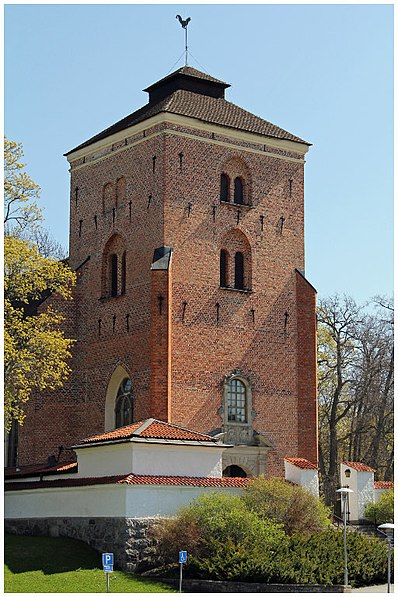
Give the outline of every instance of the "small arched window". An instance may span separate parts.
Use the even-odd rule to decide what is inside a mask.
[[[244,203],[243,190],[243,182],[241,178],[240,177],[236,177],[234,181],[234,203],[238,204],[242,204]]]
[[[121,294],[124,294],[126,291],[126,251],[124,251],[122,255],[121,264]]]
[[[235,282],[234,286],[236,290],[237,289],[243,290],[244,288],[244,258],[242,253],[240,252],[236,252],[235,257]]]
[[[220,200],[223,201],[228,201],[230,200],[229,193],[229,185],[230,181],[228,176],[224,173],[221,174],[220,185]]]
[[[131,380],[129,378],[125,378],[121,383],[119,387],[116,399],[115,408],[115,428],[123,427],[132,423],[133,421],[133,399],[131,390],[132,386]]]
[[[239,379],[233,378],[229,380],[227,391],[228,422],[232,422],[247,423],[247,406],[246,385]]]
[[[118,292],[118,258],[116,254],[111,254],[110,257],[110,281],[111,295],[112,297],[117,296]]]
[[[228,253],[226,250],[222,249],[220,252],[220,286],[225,288],[226,286],[227,288],[227,280],[228,258]]]

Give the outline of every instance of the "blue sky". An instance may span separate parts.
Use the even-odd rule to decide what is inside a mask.
[[[58,241],[67,246],[69,214],[69,173],[64,153],[146,103],[147,95],[141,90],[183,64],[184,36],[175,14],[192,17],[189,27],[189,64],[231,84],[227,99],[312,143],[306,165],[306,274],[321,298],[337,293],[350,295],[361,303],[377,294],[392,295],[393,285],[393,5],[332,5],[202,4],[190,5],[150,4],[146,5],[10,4],[5,6],[5,132],[9,138],[23,143],[29,175],[41,186],[41,204],[45,209],[46,224]]]

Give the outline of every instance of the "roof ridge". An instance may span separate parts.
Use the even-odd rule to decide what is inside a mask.
[[[157,419],[153,419],[152,422],[155,422],[167,425],[174,428],[181,429],[181,430],[200,435],[210,438],[211,438],[214,442],[215,438],[207,434],[190,429],[168,422],[162,421]]]

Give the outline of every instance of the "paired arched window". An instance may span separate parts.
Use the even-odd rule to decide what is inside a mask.
[[[234,178],[233,185],[233,203],[241,205],[245,204],[244,187],[245,189],[244,181],[242,177],[239,176]],[[220,179],[220,200],[225,202],[229,202],[231,194],[230,189],[231,184],[230,179],[228,175],[222,172]]]
[[[246,290],[245,281],[245,263],[244,254],[238,250],[234,255],[233,288],[240,290]],[[231,287],[229,283],[229,255],[227,250],[221,248],[220,255],[220,287],[225,288]]]
[[[247,423],[247,394],[246,385],[239,378],[233,378],[229,380],[227,388],[227,405],[228,413],[227,418],[228,422]]]
[[[133,408],[132,385],[130,378],[125,378],[121,383],[118,390],[115,405],[115,428],[123,427],[132,423],[133,421]]]

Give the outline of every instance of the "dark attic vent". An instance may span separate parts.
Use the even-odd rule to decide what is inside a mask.
[[[179,69],[173,73],[150,86],[143,91],[149,92],[149,103],[156,103],[178,90],[184,90],[211,97],[218,98],[225,98],[225,91],[230,85],[224,82],[214,78],[191,67],[186,66]]]

